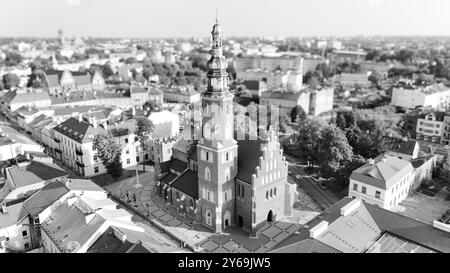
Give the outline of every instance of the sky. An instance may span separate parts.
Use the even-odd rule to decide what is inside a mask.
[[[7,0],[1,2],[0,29],[0,36],[35,36],[56,37],[57,29],[62,29],[66,36],[124,37],[207,37],[215,20],[216,9],[225,36],[245,36],[286,37],[377,35],[441,35],[450,36],[450,0],[8,0]]]

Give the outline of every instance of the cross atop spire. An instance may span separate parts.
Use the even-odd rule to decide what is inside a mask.
[[[216,25],[218,22],[218,11],[216,8]]]

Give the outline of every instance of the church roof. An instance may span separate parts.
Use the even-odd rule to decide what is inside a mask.
[[[238,140],[238,172],[236,178],[241,180],[247,183],[251,184],[251,176],[255,173],[255,169],[259,164],[259,157],[263,155],[260,150],[261,142],[258,138],[258,140]]]
[[[198,178],[197,173],[191,170],[188,170],[182,174],[172,183],[172,187],[173,187],[186,194],[194,198],[194,199],[198,199],[199,198],[198,191]]]

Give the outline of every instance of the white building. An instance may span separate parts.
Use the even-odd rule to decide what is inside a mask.
[[[447,110],[450,106],[450,88],[446,87],[443,85],[432,85],[425,87],[416,87],[412,86],[408,88],[406,87],[394,87],[392,93],[391,101],[391,105],[408,109],[412,109],[418,106],[422,106],[424,107],[428,106],[433,108],[437,110]]]
[[[445,114],[444,112],[433,112],[426,114],[424,118],[419,118],[417,122],[416,133],[416,139],[421,140],[427,141],[435,143],[440,143],[443,138],[445,130],[444,120]]]
[[[350,177],[349,190],[348,196],[354,198],[358,198],[363,200],[368,203],[382,207],[382,208],[391,210],[407,197],[411,190],[414,179],[414,169],[412,165],[409,161],[404,160],[394,157],[379,156],[377,159],[371,160],[366,164],[354,171]]]
[[[10,127],[0,126],[0,161],[3,161],[11,159],[21,154],[24,154],[26,151],[31,152],[41,152],[45,149],[42,146]]]

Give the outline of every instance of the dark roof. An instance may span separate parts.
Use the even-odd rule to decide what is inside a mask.
[[[72,117],[54,127],[54,130],[80,143],[84,142],[88,140],[89,135],[94,135],[104,133],[105,131],[101,126],[97,126],[97,128],[95,128],[86,121],[81,121],[81,122],[77,119]]]
[[[294,92],[296,93],[288,92],[276,92],[266,91],[268,92],[264,92],[261,94],[261,98],[280,99],[287,100],[291,100],[297,101],[303,93],[304,92]]]
[[[127,240],[123,241],[115,236],[113,227],[109,227],[88,249],[85,253],[125,253],[129,251],[135,245]]]
[[[76,85],[90,85],[91,83],[91,78],[89,74],[79,75],[74,75],[74,73],[71,74],[73,74]]]
[[[311,239],[305,239],[305,240],[297,242],[287,246],[278,248],[273,251],[273,253],[339,253],[341,252],[332,247],[317,240]]]
[[[383,141],[387,147],[387,150],[394,152],[410,155],[413,155],[415,146],[417,142],[418,141],[412,140],[405,140],[397,138],[396,138],[387,137],[383,138]]]
[[[383,231],[388,232],[402,238],[434,250],[439,252],[450,253],[450,233],[444,231],[433,227],[432,225],[392,212],[370,204],[364,203],[364,204],[378,226]]]
[[[62,168],[55,164],[46,163],[37,161],[30,161],[27,165],[17,166],[17,165],[7,169],[7,176],[13,183],[15,188],[22,187],[61,177],[68,175]]]
[[[169,168],[174,170],[180,173],[186,170],[187,168],[187,163],[180,160],[176,158],[174,160],[173,158],[170,162]]]
[[[169,172],[170,173],[168,173],[160,179],[161,182],[166,184],[170,184],[170,182],[171,182],[178,176],[174,174]]]
[[[62,182],[52,182],[49,183],[30,197],[25,201],[22,209],[19,216],[19,219],[22,219],[27,216],[30,215],[34,217],[36,216],[45,209],[51,205],[69,191]]]
[[[191,170],[188,170],[182,174],[173,182],[171,186],[188,195],[194,198],[194,199],[198,199],[199,198],[198,193],[198,178],[197,173]]]
[[[261,142],[258,138],[258,140],[238,140],[238,173],[235,177],[247,183],[251,184],[251,176],[255,173],[255,169],[259,164],[259,157],[262,156],[260,149]]]
[[[414,168],[418,168],[428,161],[429,159],[433,157],[433,155],[425,157],[421,157],[416,159],[411,160],[411,164],[412,164]]]
[[[151,251],[146,248],[141,244],[143,243],[137,243],[133,245],[126,253],[151,253]]]
[[[242,83],[247,89],[252,90],[259,90],[260,88],[260,82],[256,80],[247,80]]]
[[[164,161],[166,162],[161,162],[159,163],[161,171],[161,174],[168,172],[169,172],[169,168],[171,161]]]
[[[442,230],[435,228],[431,225],[422,222],[396,213],[362,201],[361,205],[366,208],[370,216],[374,221],[382,234],[391,234],[403,240],[408,241],[439,252],[450,252],[450,234]],[[310,238],[310,229],[314,227],[322,221],[327,221],[330,225],[340,217],[340,209],[353,200],[350,198],[344,198],[310,221],[296,232],[282,241],[274,247],[273,252],[334,252],[338,251],[333,248],[318,244],[313,245],[311,241],[319,242],[318,240]]]

